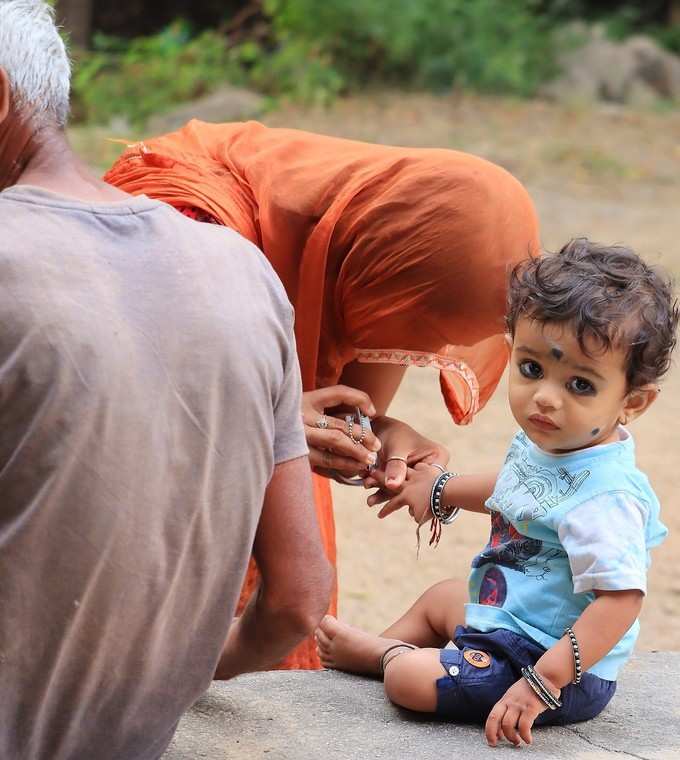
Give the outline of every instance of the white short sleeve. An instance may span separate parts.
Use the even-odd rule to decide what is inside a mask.
[[[645,537],[645,527],[648,511],[646,505],[625,492],[609,492],[586,502],[569,511],[560,522],[558,529],[559,538],[568,555],[573,577],[574,592],[579,593],[596,590],[608,591],[638,589],[646,593],[646,578],[648,563],[648,555]]]

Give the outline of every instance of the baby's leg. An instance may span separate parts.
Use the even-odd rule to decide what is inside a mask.
[[[398,641],[371,635],[343,623],[330,616],[325,616],[316,634],[320,658],[324,667],[371,675],[381,675],[380,666],[384,658],[384,686],[386,696],[397,705],[419,712],[435,712],[437,704],[437,680],[446,674],[440,663],[440,650],[431,648],[410,650],[406,645],[400,647]]]
[[[440,662],[440,649],[424,648],[412,651],[406,650],[396,650],[397,655],[387,661],[384,676],[384,688],[386,696],[394,703],[410,710],[421,712],[434,713],[437,707],[437,680],[446,675]]]
[[[463,623],[464,585],[451,580],[442,582],[428,589],[406,613],[380,636],[370,634],[341,622],[331,616],[325,616],[316,632],[319,654],[324,667],[365,674],[380,675],[380,660],[386,650],[401,642],[407,642],[417,647],[443,647],[450,639],[456,626]]]
[[[327,614],[322,620],[315,633],[320,660],[324,667],[355,673],[371,675],[381,675],[381,659],[386,650],[403,643],[397,640],[380,637],[346,624]]]
[[[384,677],[385,694],[394,703],[410,710],[431,713],[437,708],[437,680],[445,674],[440,661],[440,649],[450,641],[457,626],[464,624],[464,605],[467,598],[467,585],[458,581],[445,580],[429,588],[398,621],[383,632],[382,636],[412,643],[422,648],[412,651],[396,649],[394,657],[387,656]]]
[[[427,647],[442,648],[450,641],[457,626],[464,624],[464,606],[467,599],[467,584],[450,579],[436,584],[425,591],[406,613],[380,635],[384,638],[395,639],[411,643],[419,647]]]

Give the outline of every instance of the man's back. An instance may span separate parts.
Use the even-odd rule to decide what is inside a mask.
[[[275,463],[306,453],[297,404],[298,381],[290,310],[280,285],[259,252],[235,233],[186,220],[168,207],[144,198],[92,206],[28,187],[16,187],[0,194],[0,528],[0,656],[4,696],[0,704],[0,757],[60,760],[121,758],[139,760],[159,757],[172,735],[177,718],[208,685],[230,624],[255,534],[264,491]]]

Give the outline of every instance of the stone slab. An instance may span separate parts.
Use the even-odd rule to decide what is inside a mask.
[[[680,760],[680,652],[651,652],[634,657],[621,675],[617,694],[604,712],[594,721],[570,726],[534,729],[534,745],[517,750],[507,743],[494,749],[487,747],[481,728],[430,721],[392,706],[383,696],[381,682],[331,671],[311,672],[295,671],[252,674],[226,682],[216,682],[181,720],[176,736],[162,760],[364,760],[406,760],[452,760],[456,758],[479,760],[525,757],[534,760],[606,760],[629,758],[640,760]]]

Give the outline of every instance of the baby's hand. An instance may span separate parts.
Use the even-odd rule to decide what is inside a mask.
[[[496,746],[498,740],[504,737],[516,746],[520,746],[520,737],[527,745],[532,743],[531,728],[537,716],[547,709],[543,703],[523,677],[512,686],[508,690],[492,709],[486,721],[485,732],[487,741],[490,746]]]
[[[382,487],[368,498],[367,502],[370,507],[386,502],[379,512],[378,517],[383,518],[404,507],[408,507],[410,514],[419,525],[431,517],[430,506],[430,498],[432,487],[438,473],[432,466],[424,463],[417,463],[414,468],[409,468],[406,480],[396,494]],[[367,486],[376,485],[383,485],[374,479],[367,482]]]

